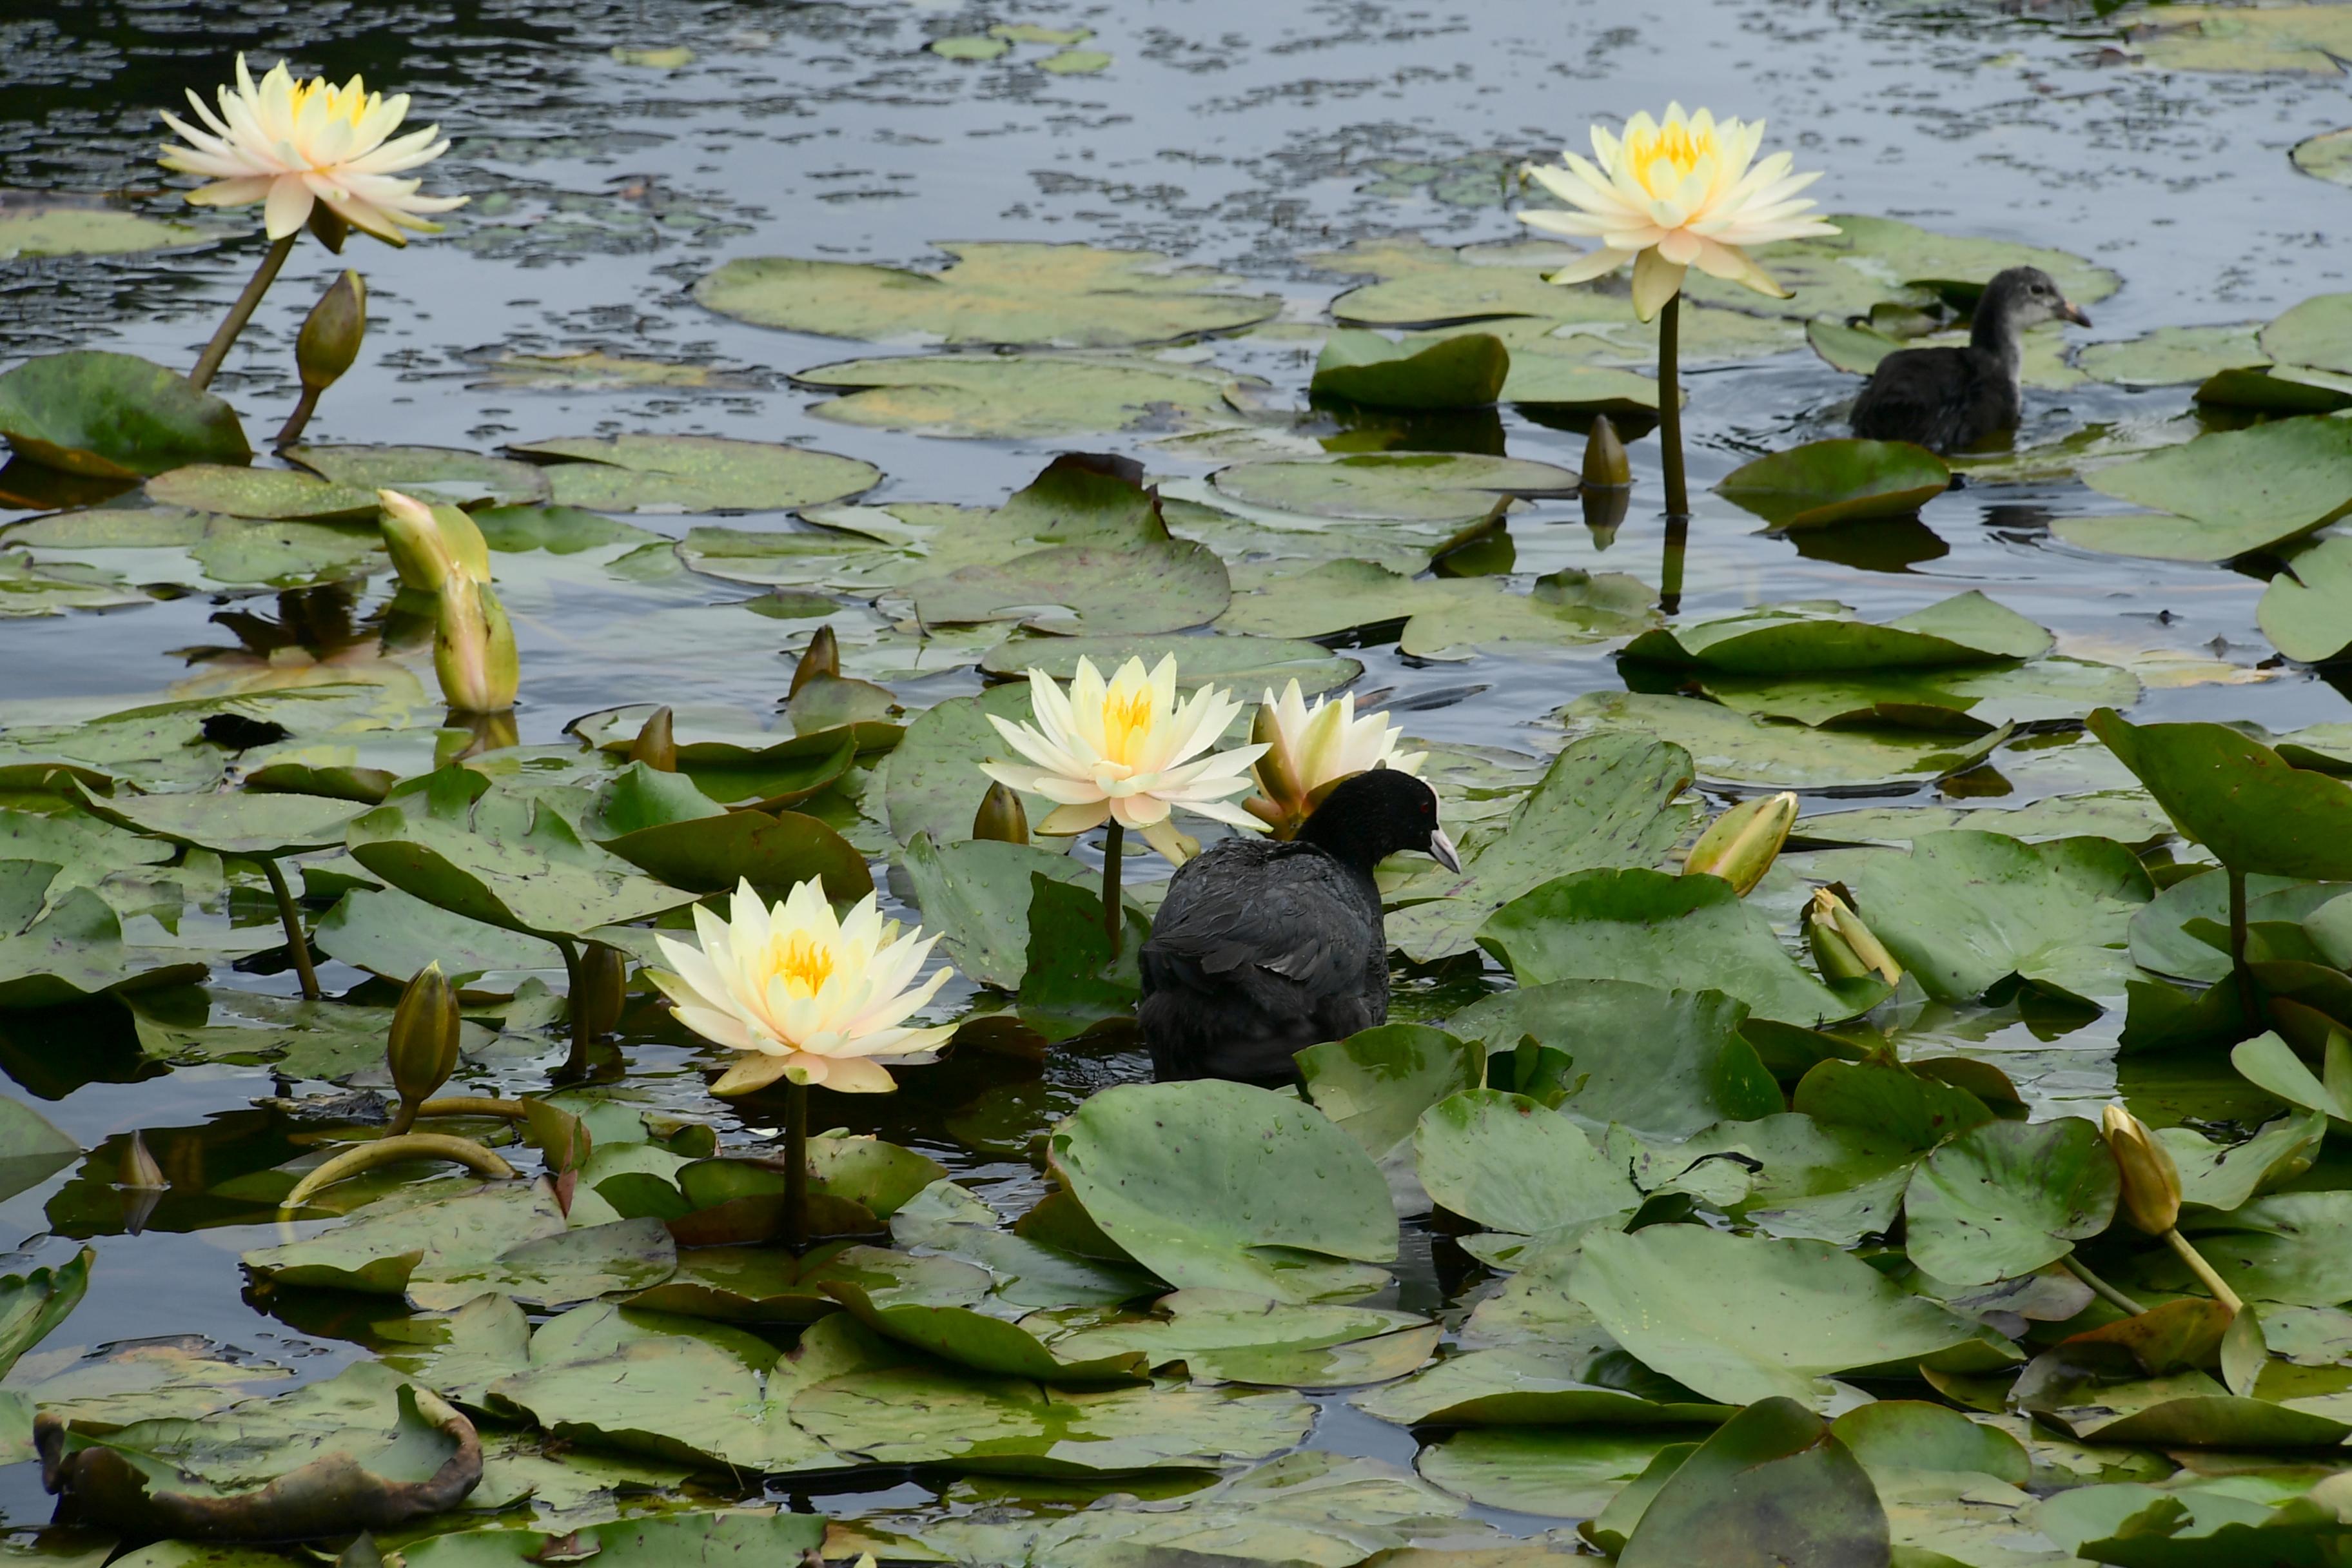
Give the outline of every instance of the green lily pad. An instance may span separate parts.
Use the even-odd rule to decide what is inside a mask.
[[[1479,1087],[1484,1078],[1484,1051],[1444,1031],[1424,1026],[1391,1023],[1360,1031],[1344,1040],[1320,1043],[1297,1054],[1297,1060],[1308,1100],[1385,1168],[1412,1160],[1409,1145],[1423,1112],[1452,1093]]]
[[[1475,408],[1495,403],[1512,366],[1509,353],[1501,340],[1489,333],[1465,333],[1428,343],[1399,343],[1370,331],[1342,330],[1331,334],[1318,358],[1310,385],[1310,393],[1367,406],[1408,409]]]
[[[1572,1236],[1590,1226],[1628,1217],[1641,1204],[1643,1194],[1576,1123],[1525,1096],[1478,1088],[1454,1094],[1422,1115],[1414,1137],[1416,1171],[1434,1202],[1484,1227],[1548,1240]]]
[[[1559,713],[1573,731],[1585,734],[1643,732],[1686,750],[1701,779],[1793,789],[1830,789],[1934,781],[1975,766],[2009,737],[2006,727],[1971,735],[1906,729],[1821,729],[1751,717],[1720,704],[1687,698],[1635,693],[1592,692],[1578,699]]]
[[[1495,1426],[1640,1426],[1653,1425],[1715,1425],[1735,1414],[1736,1406],[1709,1403],[1645,1368],[1615,1346],[1598,1349],[1571,1340],[1565,1342],[1535,1342],[1454,1354],[1398,1384],[1356,1395],[1349,1403],[1373,1415],[1401,1425]]]
[[[1899,1062],[1882,1059],[1853,1061],[1827,1058],[1808,1069],[1791,1094],[1791,1108],[1827,1126],[1843,1126],[1925,1152],[1961,1131],[1994,1120],[1990,1107],[1969,1089],[1915,1070]]]
[[[2352,786],[2325,774],[2291,767],[2277,752],[2223,725],[2203,723],[2134,725],[2104,708],[2089,716],[2089,728],[2146,785],[2185,835],[2203,844],[2232,870],[2298,879],[2352,879]]]
[[[2352,424],[2329,417],[2279,419],[2242,430],[2216,432],[2086,474],[2085,482],[2108,496],[2168,514],[2063,518],[2052,526],[2061,540],[2084,548],[2165,560],[2220,562],[2300,539],[2352,510]]]
[[[402,1295],[417,1268],[428,1264],[464,1268],[487,1266],[509,1247],[562,1235],[565,1218],[547,1184],[438,1182],[402,1191],[362,1208],[331,1230],[307,1239],[247,1252],[242,1261],[257,1277],[285,1286],[310,1287],[378,1295]]]
[[[346,963],[402,983],[431,963],[439,962],[452,984],[460,985],[492,971],[549,970],[562,967],[561,955],[551,943],[522,932],[505,930],[445,910],[395,889],[352,889],[313,924],[313,941],[323,952]]]
[[[2160,327],[2136,339],[2089,345],[2076,358],[2081,369],[2095,379],[2131,388],[2198,384],[2228,370],[2265,365],[2271,359],[2257,342],[2258,323],[2221,326]]]
[[[80,1158],[82,1151],[79,1143],[53,1126],[32,1107],[18,1099],[0,1100],[0,1196],[12,1197],[38,1184]]]
[[[712,437],[624,435],[611,437],[564,438],[514,446],[508,449],[520,456],[554,460],[547,475],[554,503],[604,511],[692,512],[720,510],[777,510],[835,501],[867,489],[881,478],[878,470],[862,461],[798,447]]]
[[[2310,664],[2334,660],[2352,645],[2352,538],[2327,534],[2294,548],[2286,557],[2287,570],[2273,578],[2258,606],[2257,618],[2265,635],[2286,656]]]
[[[821,879],[829,899],[841,902],[863,897],[874,886],[865,858],[828,825],[801,813],[726,809],[702,792],[687,773],[657,771],[635,762],[602,785],[582,826],[585,836],[615,856],[674,887],[702,893],[730,891],[745,879],[762,895],[778,899],[801,881]]]
[[[27,559],[10,552],[0,555],[0,619],[56,616],[73,610],[101,610],[152,602],[152,595],[142,590],[91,578],[68,567],[51,573],[37,570]]]
[[[25,1274],[0,1276],[0,1376],[5,1376],[25,1353],[37,1346],[70,1314],[85,1295],[94,1252],[85,1247],[63,1266],[37,1268]]]
[[[2303,1174],[2317,1160],[2329,1119],[2324,1111],[2314,1111],[2306,1115],[2280,1117],[2264,1124],[2252,1137],[2235,1142],[2216,1142],[2186,1127],[2157,1129],[2156,1137],[2173,1159],[2180,1176],[2184,1204],[2226,1212],[2239,1208],[2256,1196]]]
[[[677,1270],[667,1279],[627,1298],[631,1309],[733,1322],[791,1323],[813,1321],[838,1309],[839,1302],[825,1290],[828,1284],[851,1283],[885,1305],[967,1306],[978,1301],[990,1287],[985,1270],[952,1258],[915,1257],[877,1247],[833,1244],[798,1260],[782,1249],[765,1247],[693,1247],[679,1252]]]
[[[2124,981],[2136,973],[2127,947],[2131,918],[2154,894],[2137,856],[2110,839],[2065,838],[2031,846],[1996,834],[1958,831],[1918,835],[1907,855],[1889,849],[1863,855],[1846,879],[1870,928],[1933,997],[1952,1002],[1975,1001],[2015,979],[2058,997],[2102,1005],[2121,998]]]
[[[2172,837],[2172,823],[2145,793],[2134,788],[2052,796],[2019,807],[1913,805],[1859,808],[1805,816],[1791,833],[1791,843],[1822,846],[1908,843],[1920,833],[1966,828],[1997,832],[2027,842],[2081,836],[2108,837],[2140,847]]]
[[[405,1289],[411,1304],[422,1310],[448,1310],[489,1291],[530,1307],[558,1309],[614,1293],[642,1290],[663,1282],[675,1269],[678,1254],[662,1221],[647,1218],[576,1227],[506,1248],[491,1260],[462,1262],[446,1256],[425,1259],[410,1274]]]
[[[191,386],[184,374],[127,353],[81,350],[32,358],[0,375],[0,433],[17,455],[39,466],[99,479],[132,479],[157,474],[191,463],[245,463],[253,456],[234,409],[220,397]]]
[[[270,858],[342,844],[347,825],[370,809],[368,803],[289,793],[233,793],[194,795],[98,796],[83,791],[79,799],[83,808],[102,820],[173,842],[225,855]]]
[[[1430,1482],[1486,1506],[1566,1519],[1593,1516],[1649,1466],[1661,1448],[1677,1440],[1671,1432],[1622,1427],[1592,1429],[1489,1427],[1461,1431],[1423,1452],[1416,1465]]]
[[[485,503],[499,507],[535,505],[551,499],[547,471],[532,464],[459,449],[422,446],[299,445],[282,449],[283,458],[336,484],[368,490],[392,489],[430,502],[468,507]],[[243,511],[241,508],[213,509]]]
[[[1812,442],[1742,465],[1717,485],[1718,492],[1782,531],[1828,527],[1909,515],[1949,488],[1950,469],[1930,451],[1904,442],[1833,439]]]
[[[1238,1083],[1207,1081],[1119,1086],[1095,1094],[1053,1132],[1051,1155],[1070,1193],[1111,1241],[1174,1286],[1239,1289],[1289,1302],[1349,1297],[1377,1289],[1396,1252],[1397,1228],[1385,1182],[1368,1154],[1321,1113],[1280,1095]]]
[[[990,1205],[953,1183],[941,1180],[918,1194],[890,1218],[893,1237],[901,1247],[934,1248],[951,1257],[968,1258],[996,1275],[995,1295],[1008,1303],[1024,1306],[1114,1305],[1148,1293],[1153,1281],[1129,1266],[1067,1252],[1003,1228]]]
[[[1361,662],[1305,639],[1263,637],[1230,633],[1211,637],[1183,636],[1011,637],[986,652],[978,665],[984,674],[1012,679],[1037,668],[1061,682],[1072,679],[1080,658],[1089,658],[1100,670],[1110,670],[1132,657],[1153,668],[1168,653],[1177,656],[1179,689],[1189,689],[1203,684],[1223,684],[1245,698],[1262,689],[1278,691],[1295,679],[1307,697],[1342,688],[1363,674]]]
[[[1633,575],[1568,568],[1538,578],[1528,593],[1520,595],[1496,577],[1415,578],[1357,558],[1333,560],[1244,564],[1234,570],[1233,602],[1216,622],[1219,631],[1287,637],[1316,637],[1403,621],[1398,640],[1401,652],[1422,658],[1465,659],[1484,648],[1502,649],[1516,642],[1557,646],[1603,640],[1655,624],[1655,594]]]
[[[1019,722],[1030,719],[1031,697],[1026,683],[1010,683],[935,704],[908,724],[904,741],[889,758],[882,804],[891,833],[905,843],[926,832],[944,846],[966,840],[988,782],[975,765],[978,761],[1004,754],[1004,742],[987,719],[992,714]],[[1053,806],[1041,796],[1026,796],[1023,803],[1030,822],[1039,821]]]
[[[2188,928],[2202,921],[2221,925],[2228,921],[2228,879],[2224,870],[2213,868],[2177,880],[2134,917],[2129,930],[2133,962],[2158,973],[2201,984],[2218,983],[2231,973],[2231,962],[2226,950],[2201,940]],[[2300,922],[2352,889],[2341,885],[2257,875],[2247,878],[2249,922]]]
[[[2325,1113],[2339,1131],[2352,1128],[2352,1046],[2337,1034],[2330,1035],[2325,1062],[2326,1079],[2315,1074],[2275,1032],[2267,1031],[2231,1047],[2231,1063],[2249,1081],[2292,1105]]]
[[[1809,1026],[1857,1016],[1884,996],[1884,987],[1858,981],[1829,987],[1790,958],[1766,919],[1718,878],[1680,878],[1642,868],[1587,870],[1552,880],[1506,905],[1481,928],[1478,938],[1526,986],[1569,979],[1624,979],[1666,990],[1716,990],[1743,1002],[1758,1016]]]
[[[2042,1123],[1992,1121],[1971,1128],[1930,1152],[1913,1173],[1906,1197],[1906,1250],[1915,1264],[1931,1276],[1958,1284],[1984,1284],[2028,1274],[2070,1254],[2074,1243],[2103,1232],[2112,1218],[2120,1190],[2120,1175],[2095,1127],[2086,1120],[2070,1117]]]
[[[1154,1316],[1143,1317],[1084,1310],[1034,1314],[1023,1324],[1047,1338],[1059,1357],[1135,1355],[1155,1368],[1184,1363],[1194,1379],[1316,1388],[1387,1380],[1420,1366],[1436,1342],[1437,1326],[1413,1314],[1381,1309],[1285,1303],[1240,1292],[1196,1289],[1171,1293],[1154,1304]]]
[[[867,1327],[886,1338],[926,1352],[956,1366],[989,1376],[1025,1379],[1058,1387],[1068,1384],[1149,1384],[1147,1357],[1137,1350],[1118,1350],[1087,1358],[1050,1350],[1027,1328],[960,1306],[906,1303],[877,1306],[859,1285],[844,1279],[826,1283],[825,1290]]]
[[[2317,296],[2300,302],[2261,329],[2260,342],[2263,358],[2282,364],[2352,374],[2352,294],[2336,293]]]
[[[320,521],[373,519],[380,506],[373,489],[338,483],[296,469],[257,468],[236,465],[195,463],[159,474],[148,480],[145,493],[153,503],[197,511],[272,521]]]
[[[1232,397],[1262,395],[1270,390],[1263,379],[1227,372],[1214,365],[1175,363],[1137,355],[1039,354],[924,355],[845,361],[794,373],[793,382],[838,395],[812,407],[817,416],[854,425],[940,437],[999,439],[1043,439],[1095,432],[1181,433],[1234,422],[1236,416]]]
[[[940,244],[951,265],[936,274],[872,265],[768,257],[733,259],[696,284],[695,298],[707,308],[755,324],[823,335],[964,346],[1033,345],[1071,348],[1115,348],[1231,331],[1265,320],[1280,309],[1278,297],[1226,292],[1236,280],[1214,272],[1173,266],[1158,252],[1024,242]]]
[[[505,1527],[429,1536],[404,1548],[402,1556],[415,1568],[501,1568],[541,1563],[561,1552],[577,1551],[583,1558],[593,1557],[601,1568],[716,1568],[745,1562],[790,1563],[817,1552],[824,1539],[824,1520],[779,1508],[738,1508],[717,1512],[667,1513],[562,1530]]]
[[[2189,5],[2167,8],[2153,34],[2139,44],[2138,54],[2145,64],[2165,69],[2302,73],[2330,78],[2342,72],[2341,59],[2352,56],[2352,35],[2342,17],[2326,5],[2291,5],[2242,16],[2234,6]]]
[[[55,897],[48,895],[59,868],[38,860],[0,860],[0,1012],[59,1006],[108,992],[122,992],[200,979],[207,966],[172,951],[130,948],[122,942],[121,920],[104,900],[87,887],[69,887]]]
[[[2314,177],[2342,184],[2352,184],[2352,128],[2320,133],[2299,142],[2290,152],[2291,161],[2298,170]]]
[[[1000,58],[1010,50],[1012,45],[1003,39],[984,36],[959,35],[934,38],[925,47],[929,51],[949,58],[976,61],[982,61]]]
[[[1580,480],[1575,471],[1546,463],[1476,454],[1378,452],[1317,460],[1279,460],[1242,464],[1219,470],[1211,479],[1217,492],[1251,506],[1322,518],[1375,521],[1467,521],[1486,516],[1509,497],[1569,495],[1575,493]]]
[[[268,1064],[288,1079],[336,1080],[382,1068],[393,1012],[389,1007],[310,1001],[244,990],[187,986],[157,990],[129,998],[141,1050],[152,1058],[174,1063],[226,1062],[247,1065]],[[461,1034],[461,1049],[480,1049],[491,1037],[481,1026],[467,1023]]]
[[[2183,1214],[2180,1227],[2217,1271],[2248,1300],[2329,1307],[2352,1299],[2352,1194],[2339,1191],[2276,1192],[2254,1199],[2226,1214]],[[2203,1286],[2168,1253],[2149,1258],[2138,1266],[2142,1277],[2158,1289],[2202,1291]]]
[[[1037,61],[1037,68],[1056,75],[1095,74],[1106,69],[1113,63],[1113,56],[1098,50],[1064,49]]]
[[[1827,1424],[1796,1399],[1772,1397],[1760,1400],[1717,1430],[1667,1479],[1640,1517],[1618,1560],[1627,1568],[1670,1568],[1700,1562],[1727,1568],[1766,1568],[1798,1562],[1857,1567],[1890,1562],[1890,1526],[1871,1477]]]
[[[1838,1385],[1824,1380],[1838,1372],[1937,1359],[1956,1352],[1996,1366],[2014,1354],[1987,1331],[1935,1302],[1908,1294],[1861,1259],[1822,1241],[1742,1237],[1689,1225],[1664,1225],[1632,1233],[1588,1234],[1570,1290],[1626,1349],[1653,1369],[1725,1404],[1783,1396],[1813,1407],[1839,1401]]]
[[[1979,735],[2002,725],[2066,721],[2097,706],[2130,706],[2142,695],[2139,680],[2129,671],[2114,666],[2052,657],[2025,662],[1815,676],[1764,676],[1705,673],[1690,682],[1722,705],[1741,712],[1821,727],[1860,728],[1874,725]],[[1629,670],[1629,681],[1644,673]]]
[[[1029,922],[1033,874],[1082,888],[1096,885],[1096,872],[1067,854],[1040,847],[977,839],[940,846],[926,832],[910,840],[901,865],[911,883],[926,930],[939,933],[959,973],[981,984],[1017,992],[1028,963]]]
[[[2047,631],[1972,589],[1882,625],[1862,621],[1843,605],[1821,602],[1763,605],[1721,619],[1645,633],[1626,646],[1626,659],[1743,675],[1798,675],[1935,668],[2037,658],[2050,651],[2053,641]]]
[[[0,260],[74,256],[115,255],[189,247],[220,239],[219,230],[177,221],[160,221],[110,205],[105,198],[54,191],[0,191]]]
[[[1016,620],[1034,627],[1096,636],[1122,631],[1142,634],[1172,631],[1213,621],[1225,610],[1232,595],[1226,567],[1213,550],[1197,542],[1165,540],[1119,547],[1079,544],[1046,547],[994,564],[975,564],[912,584],[909,589],[918,615],[925,624],[954,625]]]

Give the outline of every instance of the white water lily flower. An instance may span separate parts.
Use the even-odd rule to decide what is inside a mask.
[[[1205,756],[1244,707],[1228,694],[1205,686],[1180,705],[1176,697],[1177,660],[1171,653],[1148,672],[1139,658],[1129,658],[1107,683],[1089,658],[1080,657],[1067,691],[1041,669],[1030,669],[1034,724],[1016,724],[991,714],[991,722],[1028,763],[991,762],[980,764],[984,774],[1018,791],[1044,795],[1058,804],[1036,828],[1047,835],[1076,835],[1108,821],[1138,830],[1160,855],[1181,863],[1187,852],[1170,819],[1175,805],[1238,827],[1262,831],[1262,824],[1229,798],[1250,788],[1249,767],[1266,748],[1255,743]]]
[[[794,885],[785,901],[771,908],[744,879],[738,886],[726,921],[699,906],[693,911],[700,947],[661,935],[656,940],[673,972],[648,971],[687,1027],[722,1046],[751,1054],[712,1086],[721,1095],[744,1094],[782,1079],[845,1092],[886,1092],[896,1087],[882,1061],[928,1054],[948,1040],[954,1027],[908,1028],[904,1020],[932,998],[953,972],[945,964],[919,985],[914,981],[938,939],[883,919],[870,893],[837,921],[818,879]]]
[[[1689,116],[1675,102],[1661,124],[1643,111],[1632,117],[1621,140],[1599,125],[1591,130],[1597,163],[1564,150],[1564,168],[1529,165],[1527,173],[1575,210],[1521,212],[1521,222],[1549,234],[1601,239],[1601,247],[1549,277],[1556,284],[1587,281],[1634,261],[1633,293],[1637,314],[1646,322],[1678,292],[1689,265],[1779,299],[1790,295],[1745,254],[1744,247],[1841,232],[1810,215],[1816,202],[1797,197],[1820,174],[1791,174],[1792,155],[1782,151],[1754,164],[1765,122],[1716,120],[1705,108]]]
[[[1311,708],[1305,701],[1299,682],[1294,678],[1280,697],[1266,689],[1253,734],[1268,748],[1254,767],[1260,792],[1245,807],[1273,825],[1278,837],[1295,833],[1322,791],[1349,775],[1383,766],[1416,775],[1427,752],[1400,752],[1395,749],[1403,731],[1381,711],[1357,716],[1352,693],[1334,700],[1319,697]]]
[[[387,141],[407,113],[409,96],[369,94],[358,75],[339,89],[321,78],[296,82],[283,61],[256,84],[240,53],[235,89],[219,88],[216,115],[191,89],[187,96],[204,128],[192,127],[166,110],[161,117],[188,145],[164,144],[163,167],[213,180],[187,196],[194,205],[234,206],[265,202],[265,229],[273,241],[299,232],[320,202],[346,222],[397,247],[407,243],[402,230],[440,231],[425,215],[451,211],[467,198],[420,196],[421,180],[397,177],[438,157],[449,145],[435,125]]]

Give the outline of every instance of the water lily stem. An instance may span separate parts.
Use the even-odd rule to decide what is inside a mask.
[[[2163,1239],[2207,1288],[2216,1301],[2233,1315],[2243,1309],[2243,1301],[2219,1275],[2203,1257],[2183,1237],[2176,1227],[2166,1231]]]
[[[192,385],[200,390],[206,389],[285,263],[300,231],[274,241],[203,353],[188,378]]]
[[[786,1115],[785,1119],[786,1243],[796,1255],[804,1247],[807,1237],[807,1153],[808,1086],[786,1079]]]
[[[2231,953],[2244,1025],[2250,1034],[2261,1032],[2261,1009],[2246,953],[2248,936],[2248,900],[2246,877],[2242,871],[2231,868],[2226,873],[2228,889]]]
[[[523,1100],[482,1097],[457,1096],[428,1099],[416,1108],[416,1116],[423,1118],[447,1117],[488,1117],[520,1121],[528,1120],[528,1106]]]
[[[324,388],[305,385],[287,420],[273,440],[273,447],[281,448],[292,443],[299,437],[315,411]]]
[[[1659,315],[1658,400],[1662,460],[1666,495],[1666,510],[1669,520],[1688,518],[1689,512],[1682,439],[1681,413],[1678,380],[1678,332],[1679,298],[1679,294],[1665,302]]]
[[[1664,538],[1659,604],[1662,614],[1671,616],[1679,613],[1689,521],[1687,516],[1676,514],[1667,517]]]
[[[568,1058],[556,1075],[560,1081],[569,1081],[585,1078],[589,1072],[590,1022],[586,1006],[583,962],[576,943],[568,938],[558,937],[556,942],[564,960],[567,973],[570,1046]]]
[[[2146,1310],[2144,1306],[2103,1279],[2071,1254],[2062,1260],[2065,1268],[2098,1297],[2130,1316],[2136,1317],[2143,1315]]]
[[[1114,818],[1108,822],[1104,843],[1103,899],[1103,921],[1112,957],[1115,961],[1120,954],[1122,940],[1120,882],[1124,832],[1123,825]]]
[[[408,1159],[443,1159],[457,1163],[485,1177],[502,1180],[514,1178],[516,1172],[501,1157],[473,1141],[447,1135],[413,1133],[365,1142],[341,1152],[311,1171],[280,1203],[281,1210],[299,1208],[317,1191],[369,1169]]]
[[[305,1000],[320,1001],[322,994],[311,959],[308,938],[301,925],[300,914],[283,872],[275,858],[265,857],[259,858],[276,900],[281,922]]]

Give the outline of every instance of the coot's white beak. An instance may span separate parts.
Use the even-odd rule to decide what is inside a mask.
[[[1462,869],[1460,858],[1454,844],[1443,830],[1433,828],[1427,853],[1447,870],[1459,874]]]

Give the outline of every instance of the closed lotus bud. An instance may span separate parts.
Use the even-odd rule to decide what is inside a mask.
[[[575,991],[570,1002],[588,1037],[598,1039],[609,1034],[617,1026],[625,996],[625,957],[619,950],[602,942],[589,942],[582,952]]]
[[[122,1157],[118,1185],[127,1190],[160,1192],[167,1189],[169,1184],[160,1165],[146,1147],[142,1131],[134,1130]]]
[[[491,580],[488,544],[473,519],[459,507],[428,504],[397,491],[379,489],[380,525],[388,552],[404,585],[437,595],[451,576],[464,576],[481,583]]]
[[[677,752],[674,735],[672,709],[663,705],[646,720],[629,750],[628,756],[631,762],[641,762],[656,771],[673,773],[677,772]]]
[[[396,1006],[388,1037],[387,1061],[394,1086],[404,1108],[410,1111],[432,1097],[448,1079],[457,1063],[461,1021],[457,995],[436,961],[418,972],[406,985]]]
[[[810,682],[821,677],[839,678],[840,672],[838,639],[832,626],[827,625],[819,627],[799,658],[788,691],[788,696],[797,694]]]
[[[351,368],[361,350],[366,329],[365,285],[357,272],[346,269],[311,309],[298,334],[296,354],[301,384],[311,391],[324,391]]]
[[[1631,486],[1632,476],[1628,453],[1612,421],[1604,414],[1595,417],[1589,432],[1581,475],[1582,487],[1593,489],[1618,489]]]
[[[1030,832],[1024,806],[1018,794],[1001,783],[992,783],[974,816],[971,837],[1024,845],[1030,843]]]
[[[440,596],[435,647],[435,666],[445,700],[452,710],[463,713],[499,713],[513,707],[519,683],[519,659],[512,627],[494,591],[487,584],[461,577],[453,579]]]
[[[2110,1104],[2102,1114],[2102,1131],[2121,1173],[2121,1211],[2132,1226],[2152,1236],[2163,1236],[2177,1226],[2181,1202],[2180,1177],[2173,1158],[2142,1121],[2119,1104]]]
[[[1685,859],[1685,874],[1713,874],[1728,882],[1743,896],[1754,888],[1776,859],[1796,818],[1799,804],[1794,793],[1784,793],[1746,801],[1724,813],[1705,830]]]

